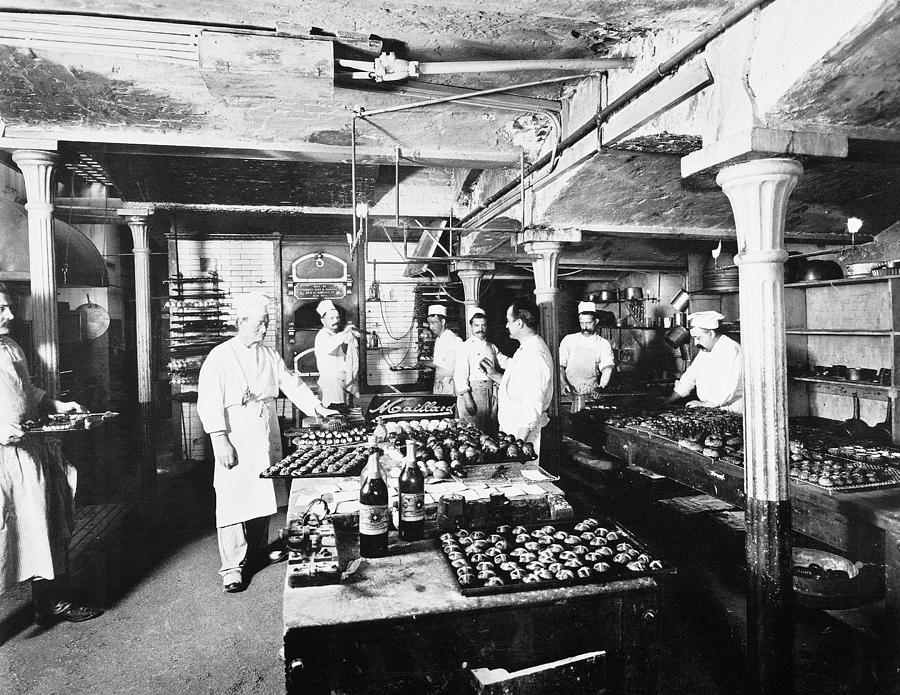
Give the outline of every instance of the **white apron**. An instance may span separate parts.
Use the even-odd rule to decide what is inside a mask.
[[[277,510],[275,491],[272,479],[263,479],[259,476],[267,467],[281,458],[281,442],[274,399],[269,398],[261,401],[255,400],[243,405],[234,405],[225,409],[226,419],[229,429],[229,439],[237,454],[237,465],[231,469],[215,464],[214,483],[216,495],[216,525],[220,527],[274,514]]]
[[[36,577],[50,580],[66,572],[67,549],[73,525],[73,505],[77,476],[76,470],[63,457],[58,440],[46,435],[26,435],[18,446],[0,446],[0,593],[23,581]],[[22,351],[12,339],[0,335],[0,419],[17,423],[36,418],[38,405],[45,392],[32,386]]]

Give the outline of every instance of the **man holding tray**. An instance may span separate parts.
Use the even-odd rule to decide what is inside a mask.
[[[77,474],[62,454],[58,440],[24,433],[20,423],[29,420],[38,420],[41,413],[84,412],[80,404],[55,400],[32,384],[24,355],[20,347],[9,335],[13,315],[13,298],[8,290],[0,283],[0,402],[3,406],[0,410],[0,594],[22,581],[31,580],[35,620],[39,625],[49,625],[60,621],[79,622],[98,617],[103,611],[73,604],[61,599],[68,589],[68,547],[73,527],[73,505]]]

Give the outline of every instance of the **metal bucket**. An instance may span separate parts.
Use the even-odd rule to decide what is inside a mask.
[[[690,298],[689,294],[685,290],[681,289],[669,302],[671,306],[675,308],[676,311],[683,312],[687,310],[689,304]]]
[[[668,329],[663,337],[665,342],[671,349],[677,349],[689,343],[691,338],[689,332],[684,326],[677,325]]]

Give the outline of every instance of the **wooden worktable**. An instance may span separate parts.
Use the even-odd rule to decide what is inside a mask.
[[[841,549],[850,559],[884,565],[885,605],[895,614],[900,616],[900,487],[831,493],[800,481],[791,480],[792,526],[796,531]],[[576,432],[572,436],[592,446],[601,445],[607,453],[620,459],[628,466],[639,466],[698,490],[713,495],[740,507],[745,507],[744,468],[679,447],[677,443],[662,437],[630,428],[621,428],[597,424],[595,437]]]
[[[476,597],[463,597],[434,540],[402,544],[392,535],[389,556],[352,562],[344,554],[353,552],[353,538],[340,538],[342,528],[352,535],[354,527],[337,524],[342,567],[350,564],[339,585],[292,588],[285,583],[283,609],[287,692],[304,693],[437,693],[450,692],[468,682],[468,670],[481,667],[517,670],[592,651],[607,651],[606,672],[611,692],[637,694],[657,692],[656,667],[658,633],[658,585],[652,578]],[[311,481],[295,482],[292,503]]]

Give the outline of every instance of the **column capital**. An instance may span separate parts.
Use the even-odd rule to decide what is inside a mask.
[[[135,254],[150,253],[148,233],[148,220],[150,215],[155,211],[149,208],[121,208],[116,211],[126,222],[131,230]]]
[[[154,214],[155,209],[151,207],[130,207],[126,208],[120,208],[115,212],[130,222],[133,218],[135,222],[142,221],[146,222],[150,215]]]
[[[451,272],[464,273],[478,272],[483,273],[495,270],[496,266],[496,262],[490,261],[475,260],[471,261],[461,260],[459,261],[451,261],[450,268]]]
[[[572,243],[576,243],[582,241],[582,231],[578,228],[565,228],[561,229],[545,227],[531,227],[515,234],[515,239],[516,245],[541,242]]]
[[[53,151],[38,149],[18,149],[13,152],[12,159],[20,168],[22,164],[29,165],[36,165],[45,164],[54,165],[57,161],[59,157],[57,153]]]
[[[734,216],[739,248],[738,263],[770,262],[776,260],[783,262],[787,256],[779,259],[771,258],[771,251],[783,251],[785,213],[788,199],[803,171],[802,164],[786,157],[755,160],[727,167],[720,171],[716,178],[731,203]]]

